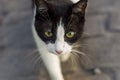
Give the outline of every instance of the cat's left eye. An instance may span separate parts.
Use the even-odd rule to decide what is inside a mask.
[[[75,32],[71,31],[67,33],[66,32],[66,37],[69,38],[73,38],[75,36]]]
[[[49,38],[53,36],[52,32],[46,31],[45,34],[45,36],[49,37]]]

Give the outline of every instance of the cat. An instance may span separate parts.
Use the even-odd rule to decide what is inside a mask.
[[[85,20],[85,15],[87,4],[87,0],[49,0],[34,0],[35,6],[34,17],[32,29],[34,38],[40,54],[43,61],[49,74],[51,78],[51,80],[64,80],[61,69],[61,65],[60,62],[63,61],[63,62],[68,60],[70,56],[71,53],[72,55],[72,52],[76,52],[77,53],[78,51],[73,50],[74,46],[75,43],[79,42],[79,38],[80,39],[83,32]],[[79,45],[78,43],[77,45]]]

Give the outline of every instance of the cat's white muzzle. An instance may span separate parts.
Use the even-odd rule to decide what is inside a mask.
[[[65,42],[62,43],[58,42],[54,44],[52,43],[47,44],[48,51],[52,53],[57,55],[61,55],[71,53],[72,47],[73,46],[71,46]]]

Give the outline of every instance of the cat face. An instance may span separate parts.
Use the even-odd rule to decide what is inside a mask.
[[[72,50],[73,44],[77,42],[80,38],[82,34],[83,30],[83,28],[85,20],[85,9],[87,5],[87,0],[82,0],[74,4],[72,1],[68,0],[35,0],[36,8],[35,24],[35,28],[38,35],[43,41],[46,45],[47,48],[49,52],[56,54],[63,54],[70,53]]]

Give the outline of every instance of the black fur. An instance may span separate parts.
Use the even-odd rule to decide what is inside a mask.
[[[79,40],[82,34],[85,20],[85,9],[87,5],[87,0],[82,0],[75,4],[74,4],[69,0],[34,0],[36,5],[36,10],[35,25],[35,29],[36,29],[39,36],[43,41],[47,43],[47,42],[51,42],[54,43],[56,39],[57,27],[58,21],[59,23],[60,18],[62,18],[64,24],[64,28],[66,33],[70,31],[72,31],[76,32],[75,38],[74,36],[72,39],[67,39],[69,38],[65,37],[65,41],[66,41],[71,44],[77,42],[75,41]],[[53,34],[54,36],[50,38],[45,37],[44,32],[48,30],[50,30]]]

